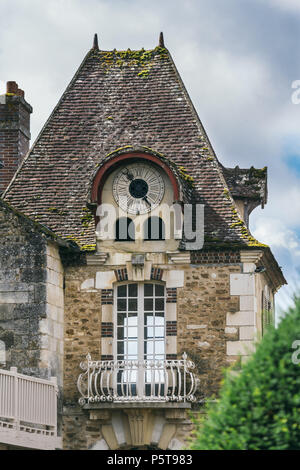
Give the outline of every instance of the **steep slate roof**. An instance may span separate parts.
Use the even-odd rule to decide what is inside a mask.
[[[94,221],[85,204],[89,201],[92,181],[100,165],[113,151],[124,147],[130,150],[138,148],[150,148],[184,168],[184,173],[193,178],[195,201],[205,205],[205,237],[207,245],[215,245],[221,242],[229,245],[262,246],[250,234],[237,213],[233,199],[223,174],[223,168],[218,161],[203,127],[187,93],[168,50],[159,46],[152,50],[126,51],[99,51],[96,46],[90,50],[42,130],[4,195],[5,199],[28,216],[40,222],[62,238],[73,239],[83,250],[95,246]]]

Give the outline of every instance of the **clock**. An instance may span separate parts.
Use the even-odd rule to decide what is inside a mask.
[[[164,193],[164,181],[159,171],[151,165],[146,163],[131,163],[121,168],[114,178],[113,185],[113,195],[116,202],[124,211],[133,214],[144,214],[149,212],[158,206],[162,200]]]

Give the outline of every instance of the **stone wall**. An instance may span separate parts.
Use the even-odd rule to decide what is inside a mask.
[[[65,402],[77,402],[79,397],[76,382],[79,373],[82,372],[79,366],[80,362],[84,360],[87,354],[90,353],[92,358],[99,359],[101,354],[101,290],[97,290],[93,287],[87,288],[81,288],[82,283],[86,280],[95,276],[95,267],[67,267],[65,273],[65,318],[64,322],[65,332],[64,359],[65,359],[64,376],[64,398]]]
[[[5,363],[0,364],[2,368],[18,367],[18,372],[47,379],[55,375],[60,386],[62,385],[63,361],[63,273],[56,244],[48,240],[44,234],[40,232],[34,223],[12,209],[0,199],[0,337],[1,345],[5,347]],[[1,356],[4,356],[3,350]]]
[[[37,232],[21,217],[16,214],[0,201],[0,339],[5,343],[6,355],[6,367],[17,366],[19,372],[31,375],[47,377],[48,370],[40,370],[40,356],[39,325],[40,319],[45,317],[46,287],[46,240]]]
[[[197,374],[200,380],[198,395],[208,397],[218,392],[223,368],[229,365],[230,358],[226,356],[226,341],[237,338],[225,331],[227,314],[239,311],[238,297],[230,295],[230,274],[241,272],[241,265],[236,265],[198,265],[185,270],[185,280],[184,287],[177,289],[177,320],[178,334],[177,338],[179,355],[185,350],[189,357],[195,362]]]

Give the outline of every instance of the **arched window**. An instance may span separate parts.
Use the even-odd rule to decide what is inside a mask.
[[[115,240],[118,241],[135,241],[135,229],[133,221],[129,218],[125,217],[120,217],[122,218],[117,219],[115,229]]]
[[[144,224],[144,240],[165,240],[165,225],[162,219],[161,218],[156,216],[152,216],[147,219]]]

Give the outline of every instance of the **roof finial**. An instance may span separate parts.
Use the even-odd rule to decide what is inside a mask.
[[[164,41],[163,32],[160,32],[159,41],[159,47],[164,48],[165,48]]]
[[[94,49],[99,50],[98,42],[98,38],[97,33],[94,35],[93,48]]]

